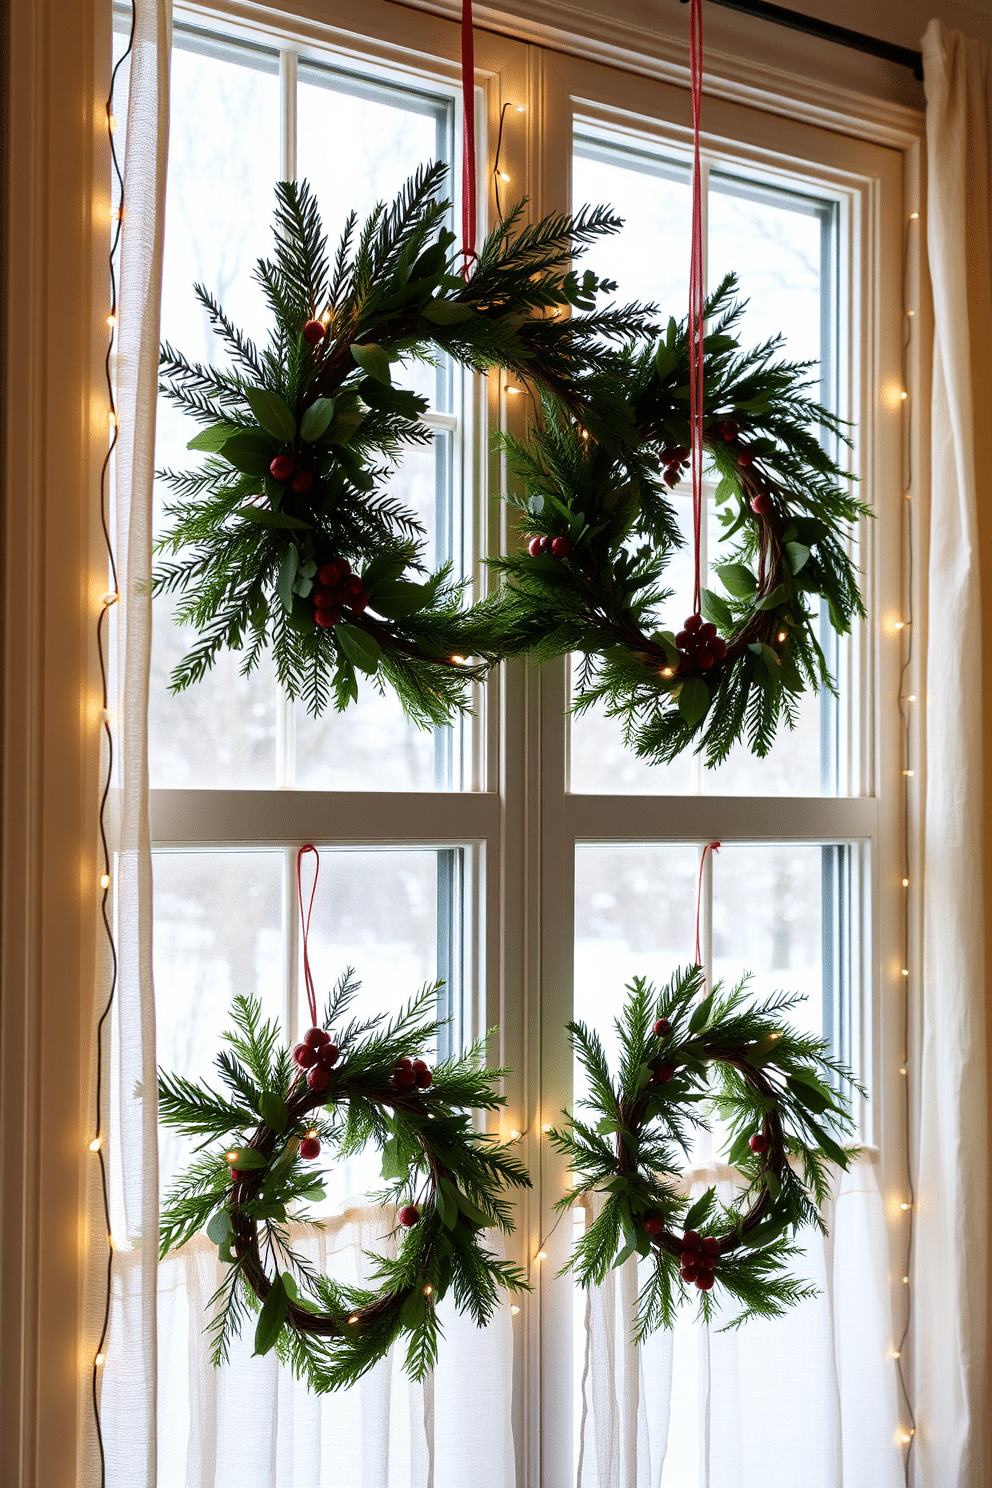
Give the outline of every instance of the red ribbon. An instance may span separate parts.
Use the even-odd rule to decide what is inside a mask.
[[[698,966],[703,966],[703,959],[701,949],[701,936],[700,932],[703,877],[707,854],[718,851],[722,845],[718,840],[704,846],[701,856],[697,888],[697,898],[695,936],[695,959]]]
[[[477,231],[476,212],[477,190],[475,136],[475,92],[474,37],[471,0],[463,0],[462,9],[461,49],[463,114],[462,209],[462,237],[463,275],[468,281],[471,263],[476,257],[475,247]]]
[[[306,844],[299,850],[297,858],[297,878],[298,896],[301,920],[303,948],[303,967],[312,1028],[317,1026],[317,1009],[314,982],[309,962],[308,941],[310,922],[319,874],[319,851],[311,844]],[[315,868],[308,909],[304,913],[302,881],[302,862],[304,855],[313,853],[315,857]]]
[[[699,614],[702,582],[701,563],[702,496],[704,388],[703,349],[704,327],[704,298],[702,203],[700,150],[700,121],[702,89],[703,42],[702,37],[702,0],[690,0],[690,68],[693,133],[692,220],[688,314],[690,435],[693,506],[694,555],[695,563],[693,612]]]

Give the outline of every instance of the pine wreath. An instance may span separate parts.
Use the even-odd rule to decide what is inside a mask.
[[[224,1363],[232,1340],[256,1310],[255,1353],[272,1350],[319,1394],[349,1385],[373,1367],[399,1338],[407,1338],[406,1369],[420,1380],[435,1363],[440,1329],[436,1306],[450,1290],[457,1306],[482,1326],[494,1315],[501,1289],[527,1289],[525,1276],[482,1243],[486,1228],[513,1229],[505,1188],[530,1185],[526,1171],[508,1147],[473,1128],[472,1112],[495,1110],[504,1103],[494,1086],[506,1071],[483,1067],[483,1044],[430,1070],[422,1055],[434,1044],[440,1025],[431,1014],[440,985],[426,989],[393,1019],[343,1020],[359,986],[348,971],[330,994],[322,1027],[313,1027],[292,1052],[280,1046],[276,1026],[262,1020],[260,1004],[248,996],[234,999],[228,1046],[214,1061],[226,1092],[161,1072],[159,1079],[159,1118],[207,1148],[172,1185],[163,1207],[160,1237],[162,1257],[205,1229],[229,1269],[211,1304],[212,1362]],[[402,1241],[396,1258],[375,1257],[374,1288],[339,1285],[317,1271],[291,1244],[286,1221],[317,1224],[302,1206],[324,1197],[319,1181],[308,1166],[326,1146],[340,1158],[359,1152],[370,1141],[383,1149],[384,1204],[396,1204]]]
[[[850,1072],[831,1058],[823,1041],[796,1033],[783,1019],[798,998],[783,993],[755,1006],[742,985],[707,992],[699,966],[677,973],[660,994],[644,979],[635,979],[617,1025],[621,1062],[614,1082],[600,1038],[582,1022],[569,1024],[574,1050],[588,1077],[587,1116],[571,1116],[549,1136],[573,1171],[573,1189],[557,1205],[565,1210],[582,1194],[604,1193],[603,1207],[577,1243],[569,1264],[583,1288],[603,1284],[611,1269],[636,1254],[652,1262],[638,1299],[633,1333],[638,1343],[660,1326],[671,1327],[678,1307],[695,1293],[704,1319],[712,1316],[714,1286],[722,1287],[740,1310],[728,1327],[752,1317],[775,1317],[816,1291],[788,1275],[788,1263],[799,1253],[789,1238],[805,1225],[825,1229],[820,1210],[828,1192],[828,1161],[846,1169],[856,1153],[841,1143],[853,1124],[842,1089],[853,1082]],[[712,1187],[692,1205],[675,1188],[693,1128],[705,1124],[699,1108],[708,1103],[728,1128],[731,1142],[726,1161],[740,1169],[745,1187],[733,1206],[720,1210]]]
[[[255,274],[275,320],[270,344],[261,351],[234,326],[208,289],[194,290],[231,359],[230,370],[191,362],[168,344],[161,349],[161,391],[205,427],[189,444],[206,456],[200,469],[159,473],[174,495],[155,580],[157,592],[178,594],[177,621],[195,626],[199,639],[170,679],[174,691],[200,680],[223,648],[242,649],[247,673],[270,646],[281,684],[315,714],[357,699],[359,671],[396,690],[410,718],[425,726],[445,723],[466,703],[467,683],[501,655],[503,627],[499,598],[465,608],[450,566],[428,575],[423,560],[423,532],[414,514],[382,486],[404,446],[433,438],[421,420],[427,402],[392,382],[393,367],[445,353],[472,369],[504,368],[575,412],[581,405],[576,381],[612,364],[608,343],[643,329],[648,311],[639,305],[595,310],[596,295],[617,286],[571,266],[589,243],[621,226],[610,210],[597,207],[523,226],[521,203],[486,239],[467,282],[455,272],[454,235],[446,225],[450,206],[440,195],[446,167],[436,164],[417,171],[390,208],[377,206],[358,235],[352,213],[332,261],[315,199],[306,182],[278,184],[274,257],[259,261]]]
[[[549,658],[576,652],[584,658],[573,708],[580,712],[602,702],[608,715],[622,720],[627,744],[652,764],[670,761],[693,743],[712,767],[743,737],[758,756],[766,754],[782,721],[793,727],[800,693],[834,685],[817,634],[821,601],[835,630],[843,634],[864,610],[849,546],[853,524],[868,511],[841,484],[847,478],[817,435],[843,441],[841,422],[809,396],[810,365],[775,361],[781,336],[743,352],[733,332],[745,305],[734,299],[736,279],[729,274],[705,306],[714,328],[704,341],[704,448],[718,481],[715,495],[724,529],[720,543],[737,542],[716,570],[726,593],[702,590],[700,610],[677,632],[661,628],[657,610],[669,596],[663,578],[672,550],[681,541],[666,490],[677,485],[689,457],[689,348],[687,322],[672,321],[659,344],[629,346],[608,378],[592,377],[583,413],[570,417],[545,399],[541,423],[526,442],[503,438],[509,468],[524,481],[527,495],[515,502],[524,512],[529,547],[492,564],[505,576],[504,597],[515,639],[507,647]]]

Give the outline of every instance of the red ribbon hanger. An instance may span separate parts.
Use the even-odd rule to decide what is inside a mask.
[[[319,874],[320,859],[318,850],[311,844],[307,844],[299,849],[297,857],[297,884],[302,933],[303,953],[303,969],[310,1015],[310,1027],[317,1027],[317,1009],[314,982],[309,961],[308,948],[308,941],[310,922]],[[304,856],[312,853],[315,858],[314,875],[310,893],[309,905],[304,912],[302,877],[302,863]]]
[[[477,232],[476,210],[477,196],[475,124],[474,32],[471,0],[462,0],[461,52],[463,115],[462,198],[462,272],[467,282],[470,275],[470,267],[476,256],[475,248]]]

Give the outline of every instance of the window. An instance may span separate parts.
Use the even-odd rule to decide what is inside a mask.
[[[347,714],[314,721],[288,703],[264,666],[246,680],[227,656],[201,685],[174,699],[165,682],[184,645],[163,602],[156,617],[151,736],[159,1061],[192,1077],[207,1072],[232,991],[254,990],[292,1039],[300,1025],[295,849],[312,840],[323,853],[312,950],[321,982],[354,963],[370,1006],[391,1007],[435,975],[445,978],[453,1042],[499,1023],[499,1057],[513,1067],[504,1131],[520,1130],[536,1189],[520,1206],[516,1251],[528,1263],[544,1241],[549,1260],[534,1269],[535,1295],[513,1321],[513,1431],[485,1461],[486,1482],[561,1488],[575,1481],[585,1401],[583,1305],[556,1272],[568,1253],[569,1228],[551,1217],[566,1177],[540,1132],[576,1094],[564,1024],[574,1013],[607,1030],[630,973],[661,979],[693,957],[698,886],[705,958],[714,974],[807,993],[803,1020],[825,1033],[871,1088],[862,1135],[897,1170],[901,1140],[881,1062],[896,989],[895,804],[882,784],[893,772],[898,681],[885,633],[898,599],[898,572],[880,561],[896,530],[899,372],[899,288],[878,273],[901,217],[901,158],[893,152],[714,99],[706,104],[707,270],[710,288],[733,266],[749,299],[744,335],[784,330],[788,356],[816,361],[821,399],[853,423],[852,463],[878,516],[859,536],[870,622],[832,653],[839,694],[806,701],[798,727],[761,763],[741,752],[713,773],[689,756],[662,770],[639,765],[603,718],[568,719],[565,669],[506,666],[480,692],[474,717],[431,738],[406,727],[393,700],[367,696]],[[250,264],[267,246],[274,180],[304,174],[315,184],[332,232],[348,207],[367,208],[427,157],[458,158],[457,32],[448,22],[395,10],[383,41],[355,7],[345,33],[301,22],[280,36],[218,21],[216,34],[179,13],[175,33],[163,337],[217,356],[189,287],[195,278],[215,289],[235,318],[265,334]],[[613,202],[628,225],[589,258],[620,280],[621,295],[657,300],[665,317],[685,313],[689,215],[687,100],[682,90],[478,33],[479,152],[488,159],[503,103],[523,104],[526,115],[508,114],[502,153],[511,196],[530,195],[539,211],[587,200]],[[482,586],[481,560],[508,539],[501,466],[488,451],[487,428],[522,428],[521,401],[445,367],[420,373],[431,403],[434,449],[413,455],[394,476],[424,517],[435,553]],[[678,1384],[661,1481],[665,1488],[697,1484],[704,1426],[696,1382],[697,1335],[688,1324],[677,1334]],[[169,1381],[160,1458],[168,1487],[184,1481],[197,1427]],[[188,429],[166,408],[160,412],[159,465],[184,462]],[[413,1470],[400,1433],[388,1445],[388,1481],[405,1487]],[[337,1174],[333,1203],[362,1190],[370,1174],[360,1159]],[[688,613],[688,557],[673,564],[673,617]],[[471,1467],[451,1446],[437,1455],[438,1484]],[[320,1407],[332,1428],[349,1407],[336,1400]],[[163,1137],[163,1178],[182,1157]],[[707,560],[720,533],[711,500]],[[325,1463],[321,1484],[352,1482]],[[288,1457],[278,1482],[296,1485]]]

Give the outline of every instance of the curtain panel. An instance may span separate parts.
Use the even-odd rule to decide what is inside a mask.
[[[982,709],[983,628],[979,566],[982,520],[987,526],[992,506],[988,405],[992,392],[992,163],[992,52],[933,21],[923,40],[927,117],[928,197],[927,245],[934,309],[928,608],[939,624],[927,660],[925,850],[923,901],[924,954],[916,1255],[914,1270],[916,1402],[917,1406],[916,1479],[921,1488],[983,1488],[992,1481],[988,1424],[988,1092],[986,1062]]]

